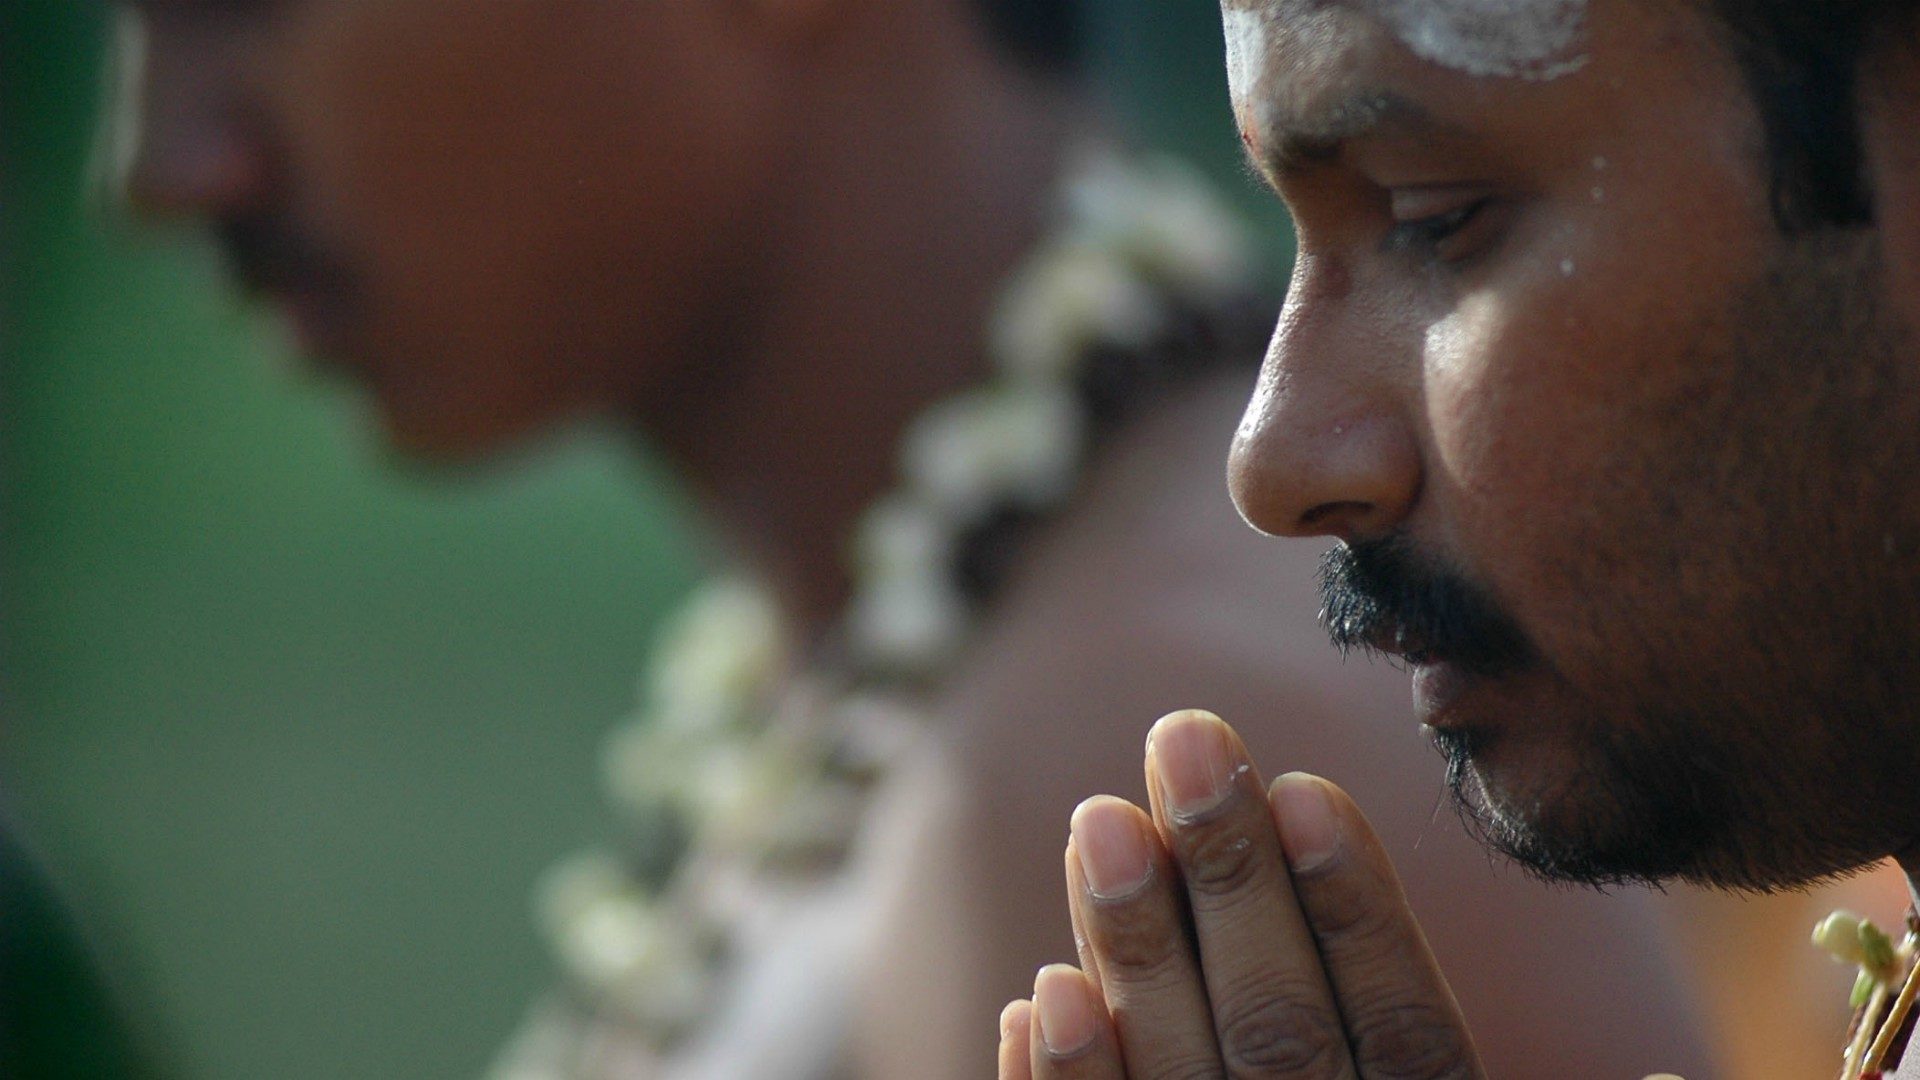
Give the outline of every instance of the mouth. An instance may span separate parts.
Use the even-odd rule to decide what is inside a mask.
[[[1417,718],[1424,727],[1441,730],[1451,730],[1464,726],[1465,717],[1460,706],[1471,690],[1484,680],[1462,666],[1443,660],[1427,659],[1417,662],[1409,661],[1412,667],[1412,697]]]
[[[1367,649],[1404,666],[1411,674],[1413,701],[1417,717],[1422,725],[1431,728],[1448,729],[1460,722],[1456,708],[1462,698],[1482,677],[1407,628],[1386,626],[1366,636],[1365,643]]]
[[[1358,649],[1385,658],[1412,673],[1415,705],[1422,723],[1433,728],[1461,728],[1500,703],[1489,699],[1468,710],[1468,699],[1506,696],[1506,685],[1533,670],[1540,661],[1526,634],[1489,591],[1438,560],[1422,556],[1405,537],[1397,535],[1337,546],[1323,558],[1320,575],[1322,605],[1320,617],[1334,644],[1343,650]]]

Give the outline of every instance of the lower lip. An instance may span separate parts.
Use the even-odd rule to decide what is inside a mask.
[[[1423,664],[1416,667],[1412,679],[1413,704],[1421,722],[1429,727],[1444,728],[1451,726],[1450,720],[1463,696],[1471,689],[1475,681],[1473,676],[1455,665],[1443,661]]]

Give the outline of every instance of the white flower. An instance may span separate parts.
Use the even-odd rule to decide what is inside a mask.
[[[781,623],[772,599],[763,590],[739,581],[722,581],[703,588],[677,615],[657,644],[645,687],[645,709],[658,725],[691,730],[711,730],[738,723],[741,714],[757,707],[776,680],[784,659]]]
[[[607,852],[593,851],[578,853],[551,867],[540,878],[535,891],[535,907],[539,924],[551,935],[576,921],[587,911],[609,897],[625,895],[636,889],[617,858]]]
[[[771,812],[780,792],[800,765],[783,755],[768,753],[759,748],[741,743],[717,744],[687,773],[679,802],[699,835],[737,841],[748,825],[763,811]]]
[[[1103,340],[1125,348],[1147,345],[1165,324],[1166,314],[1158,296],[1134,272],[1124,257],[1111,246],[1081,242],[1056,243],[1038,251],[1015,277],[991,314],[987,334],[989,352],[1001,369],[1016,379],[1054,381],[1069,377],[1091,343]]]
[[[1085,422],[1080,407],[1068,390],[1061,386],[1018,385],[966,394],[930,409],[909,428],[902,453],[902,470],[908,487],[950,521],[969,525],[996,504],[1008,500],[1035,508],[1059,499],[1069,490],[1077,462]]]
[[[1162,186],[1143,208],[1135,228],[1126,238],[1131,248],[1150,272],[1166,275],[1179,288],[1211,295],[1229,294],[1245,285],[1253,261],[1242,226],[1204,187],[1181,176]]]
[[[1131,166],[1108,154],[1084,165],[1068,192],[1069,213],[1082,233],[1117,251],[1121,258],[1152,277],[1165,277],[1177,288],[1212,295],[1230,291],[1243,284],[1254,263],[1244,227],[1196,170],[1177,159],[1163,157]]]
[[[864,805],[864,794],[844,783],[818,783],[796,790],[767,823],[767,837],[770,849],[778,851],[813,851],[836,848],[848,841],[857,830]]]
[[[905,672],[927,672],[949,658],[963,640],[967,625],[967,606],[942,573],[919,576],[902,575],[869,582],[857,593],[847,614],[848,643],[858,663],[869,668]]]
[[[947,568],[953,559],[954,527],[947,519],[925,502],[894,495],[877,503],[857,523],[853,544],[852,563],[858,579],[891,578],[928,572],[929,568]]]
[[[623,1008],[647,1022],[668,1025],[682,1023],[698,1014],[711,978],[698,935],[668,918],[622,875],[616,862],[606,855],[586,855],[559,865],[544,879],[539,890],[540,919],[562,962],[580,985],[593,992],[618,1001]]]
[[[647,822],[665,806],[678,806],[683,800],[683,788],[708,754],[714,738],[682,728],[671,727],[644,720],[627,722],[610,732],[601,755],[603,782],[611,800],[636,821]]]
[[[602,760],[610,798],[641,822],[664,807],[676,812],[693,834],[731,845],[752,828],[751,824],[796,784],[808,765],[785,748],[737,736],[697,738],[670,729],[638,723],[616,731]]]
[[[908,488],[947,522],[969,520],[989,506],[995,493],[991,475],[992,435],[984,391],[976,391],[939,403],[916,418],[907,429],[901,451],[901,470]]]
[[[995,477],[1010,498],[1030,508],[1039,508],[1060,501],[1071,492],[1084,439],[1085,417],[1077,398],[1063,387],[1046,388],[1030,387],[999,398],[993,416]]]

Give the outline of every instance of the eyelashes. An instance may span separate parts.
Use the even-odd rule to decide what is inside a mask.
[[[1450,253],[1445,250],[1448,241],[1454,239],[1480,218],[1492,201],[1490,197],[1482,197],[1443,212],[1395,223],[1387,232],[1383,246],[1389,252],[1406,253],[1444,261]]]

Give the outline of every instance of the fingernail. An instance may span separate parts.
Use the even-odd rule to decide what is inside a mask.
[[[1151,737],[1159,780],[1167,812],[1177,820],[1194,820],[1222,804],[1231,793],[1236,779],[1250,767],[1242,760],[1225,723],[1210,713],[1194,710],[1169,715],[1158,722]]]
[[[1108,900],[1124,898],[1138,891],[1148,878],[1151,868],[1149,853],[1133,807],[1122,800],[1108,796],[1097,796],[1081,803],[1072,814],[1071,829],[1077,855],[1089,889],[1095,897]]]
[[[999,1018],[999,1026],[1000,1038],[1004,1041],[1014,1034],[1017,1028],[1025,1028],[1030,1021],[1031,1002],[1023,999],[1011,1002],[1003,1010]]]
[[[1297,872],[1312,871],[1327,863],[1338,853],[1340,846],[1340,829],[1323,781],[1304,773],[1289,773],[1276,780],[1270,791],[1270,802],[1290,867]]]
[[[1040,970],[1035,981],[1033,1008],[1039,1022],[1042,1041],[1048,1053],[1055,1057],[1069,1057],[1082,1051],[1092,1044],[1096,1035],[1097,1017],[1092,1006],[1086,981],[1078,970],[1068,965],[1050,965]]]

